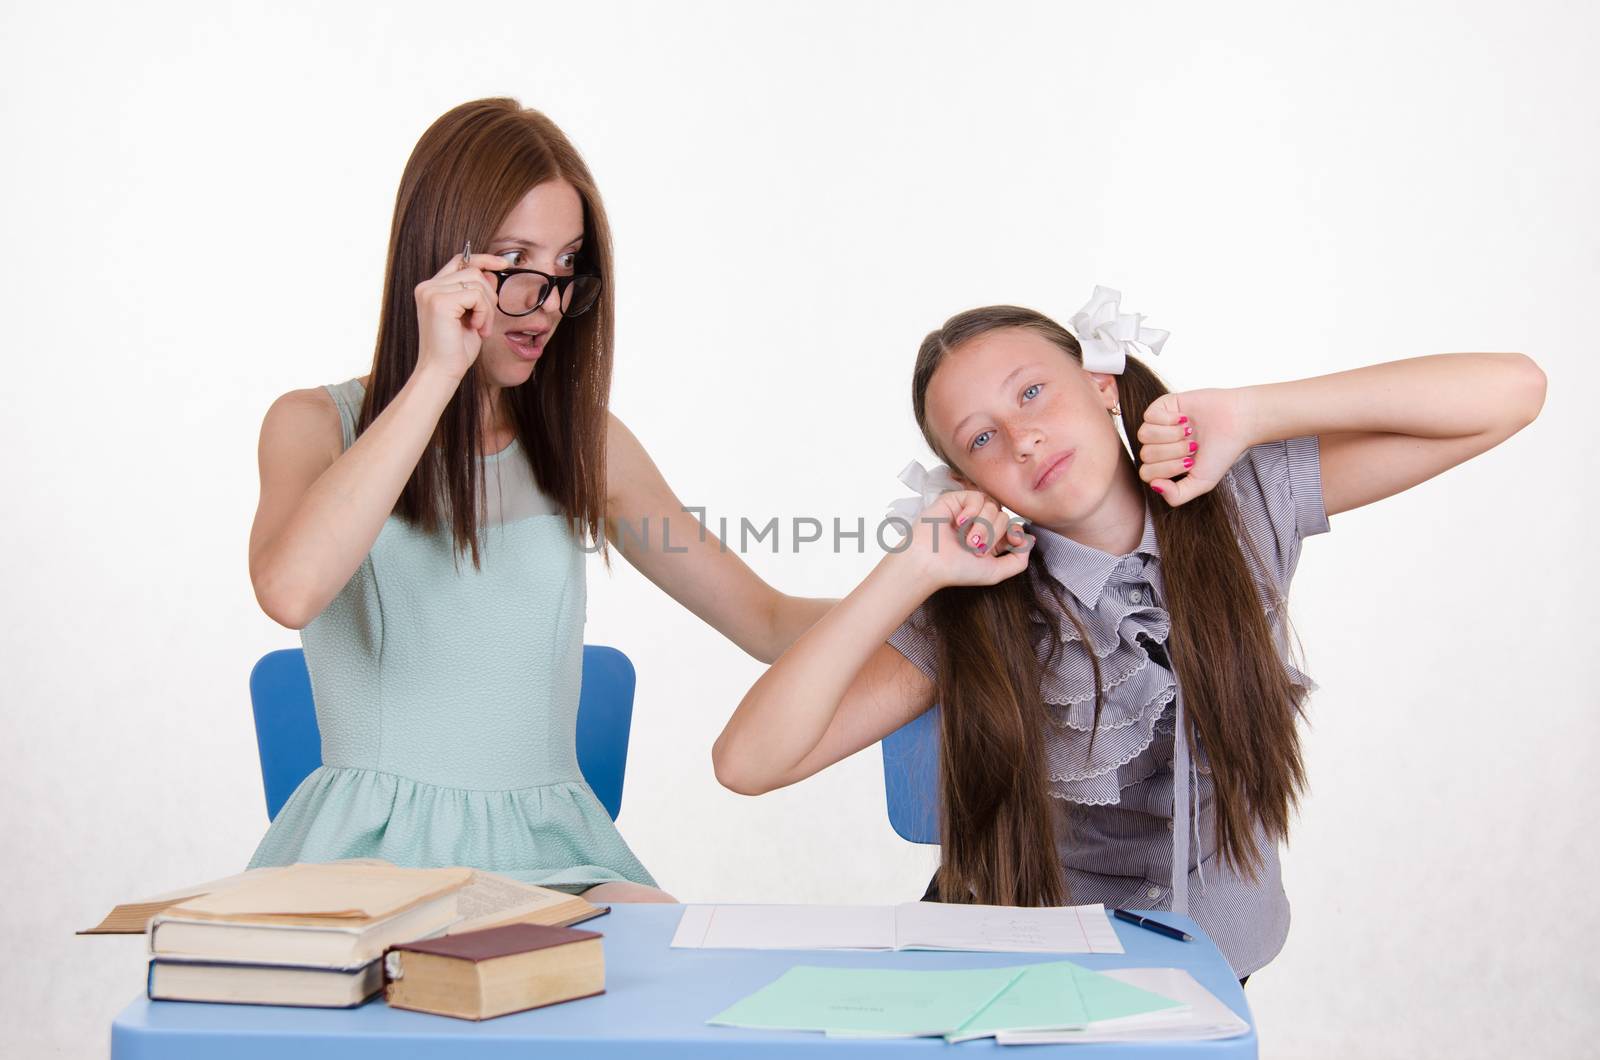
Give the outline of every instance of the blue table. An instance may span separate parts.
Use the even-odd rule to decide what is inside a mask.
[[[934,969],[994,966],[1063,959],[1059,956],[941,952],[775,951],[670,949],[682,906],[617,903],[611,913],[582,925],[605,933],[606,994],[476,1023],[389,1008],[378,998],[351,1010],[149,1001],[141,995],[119,1014],[112,1026],[112,1060],[250,1060],[291,1057],[295,1060],[420,1060],[424,1058],[629,1058],[780,1057],[879,1058],[959,1049],[962,1054],[1005,1048],[1018,1060],[1070,1057],[1079,1060],[1178,1058],[1256,1058],[1255,1032],[1222,1041],[1152,1045],[1120,1044],[1005,1047],[983,1040],[951,1046],[938,1039],[834,1040],[815,1033],[768,1032],[708,1026],[704,1021],[797,964]],[[1212,942],[1188,918],[1160,915],[1197,936],[1193,943],[1176,942],[1129,924],[1114,922],[1127,952],[1122,955],[1072,955],[1067,958],[1091,967],[1167,966],[1184,968],[1248,1022],[1251,1015],[1241,987]]]

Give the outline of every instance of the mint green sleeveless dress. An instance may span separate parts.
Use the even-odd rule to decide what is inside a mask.
[[[586,610],[585,554],[551,499],[539,491],[518,441],[483,460],[488,520],[480,544],[481,569],[456,554],[448,531],[430,534],[391,514],[365,560],[329,606],[300,632],[321,735],[322,764],[297,787],[263,837],[249,867],[376,856],[407,867],[472,866],[573,893],[599,883],[625,880],[655,886],[580,773],[574,745]],[[359,378],[326,388],[339,406],[344,448],[351,446],[364,389]]]

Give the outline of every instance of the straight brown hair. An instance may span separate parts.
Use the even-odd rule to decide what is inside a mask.
[[[540,488],[561,505],[571,533],[586,545],[595,542],[608,565],[604,525],[607,420],[613,356],[615,288],[610,231],[598,190],[581,156],[549,117],[504,96],[467,102],[443,114],[421,136],[405,166],[395,203],[371,376],[356,428],[364,431],[397,395],[415,369],[420,338],[414,289],[461,251],[464,241],[485,249],[508,214],[533,186],[560,178],[575,187],[584,208],[584,242],[577,270],[598,272],[603,279],[599,300],[586,314],[562,320],[545,347],[536,375],[525,384],[505,390],[516,432]],[[470,552],[474,568],[480,565],[479,529],[486,517],[480,467],[481,365],[475,360],[441,416],[431,442],[397,500],[394,513],[432,532],[448,517],[457,555]]]
[[[1056,845],[1043,742],[1047,719],[1041,696],[1041,676],[1061,645],[1057,611],[1071,620],[1086,648],[1093,644],[1070,604],[1034,552],[1024,573],[989,587],[947,587],[933,594],[927,605],[938,643],[937,701],[941,706],[941,859],[936,886],[944,901],[1029,906],[1064,904],[1070,900]],[[1170,617],[1169,656],[1184,694],[1189,739],[1205,748],[1213,778],[1218,850],[1229,864],[1253,880],[1263,859],[1253,839],[1257,819],[1271,842],[1284,837],[1305,779],[1297,727],[1301,699],[1287,675],[1245,558],[1248,547],[1231,494],[1219,487],[1175,508],[1160,502],[1151,505]],[[960,313],[924,338],[911,381],[914,414],[928,446],[946,463],[957,468],[930,431],[925,394],[934,372],[952,350],[998,328],[1027,328],[1081,362],[1081,347],[1072,333],[1039,312],[1017,306],[989,306]],[[1117,387],[1126,437],[1134,439],[1150,404],[1168,391],[1154,372],[1130,356]],[[1096,688],[1094,723],[1098,725],[1101,707],[1099,659],[1089,650]],[[1048,630],[1049,653],[1041,659],[1034,648]]]

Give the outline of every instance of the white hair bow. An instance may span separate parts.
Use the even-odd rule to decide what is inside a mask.
[[[900,481],[916,492],[918,496],[902,498],[891,502],[888,507],[889,514],[900,518],[912,525],[921,513],[943,493],[962,489],[947,465],[936,464],[930,469],[924,467],[914,458],[897,476]]]
[[[1082,309],[1070,318],[1069,323],[1081,346],[1083,367],[1088,371],[1122,375],[1128,354],[1147,351],[1157,355],[1169,335],[1168,331],[1141,326],[1142,314],[1119,313],[1120,291],[1096,285],[1092,296]]]

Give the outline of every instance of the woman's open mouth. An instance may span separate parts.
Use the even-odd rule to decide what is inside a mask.
[[[506,338],[508,343],[519,358],[528,361],[536,360],[540,355],[544,346],[547,336],[545,332],[522,331],[506,332]]]

